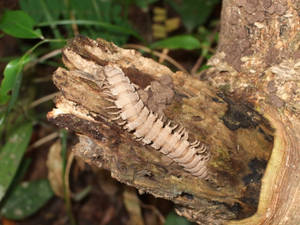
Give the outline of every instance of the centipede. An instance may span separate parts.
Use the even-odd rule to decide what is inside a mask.
[[[196,140],[192,142],[188,141],[188,133],[184,127],[180,126],[172,121],[164,118],[163,116],[151,111],[144,103],[139,96],[135,87],[124,73],[121,68],[115,65],[108,65],[103,68],[105,79],[101,84],[106,90],[104,93],[108,96],[110,100],[114,105],[108,108],[117,110],[110,113],[115,116],[112,120],[117,121],[120,126],[128,132],[132,133],[135,139],[141,142],[145,145],[149,145],[175,162],[182,166],[184,170],[197,177],[202,178],[207,178],[208,174],[208,170],[207,166],[210,156],[208,145]]]

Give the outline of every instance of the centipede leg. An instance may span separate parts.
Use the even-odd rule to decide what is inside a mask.
[[[184,130],[183,140],[187,140],[188,138],[188,133],[185,131]]]
[[[104,99],[112,103],[115,103],[115,99],[107,97]]]
[[[142,141],[143,137],[138,137],[140,138],[135,138],[136,141]],[[144,145],[146,144],[142,142],[143,146]]]
[[[151,85],[149,85],[143,89],[145,90],[143,91],[147,91],[151,89]]]
[[[118,120],[122,117],[120,116],[110,119],[113,121]]]
[[[110,86],[108,81],[107,80],[103,80],[103,84],[104,88],[105,88],[109,89],[109,85]]]
[[[159,120],[164,121],[165,118],[164,115],[160,115],[159,118]]]
[[[200,145],[200,141],[196,140],[196,141],[190,144],[191,147],[196,148]]]
[[[106,91],[101,92],[106,96],[113,98],[114,96],[110,93],[112,92]]]
[[[177,124],[172,127],[169,128],[172,130],[172,131],[176,129],[179,125]]]
[[[113,112],[108,112],[108,114],[113,115],[117,115],[121,113],[123,111],[119,110],[121,111]]]
[[[105,107],[105,109],[119,109],[115,106],[108,106],[110,107]]]
[[[191,146],[195,145],[198,141],[199,140],[196,140],[189,145]]]
[[[184,135],[185,137],[186,133],[185,129],[186,128],[183,127],[179,128],[178,132],[179,136],[183,136]]]
[[[197,153],[201,154],[205,152],[206,152],[207,149],[206,144],[205,146],[203,143],[201,147],[197,149]]]
[[[119,122],[118,125],[121,126],[125,125],[127,122],[128,121],[121,121],[123,122]]]
[[[105,83],[105,79],[101,80],[97,80],[94,82],[98,85],[97,86],[103,89],[104,83]]]

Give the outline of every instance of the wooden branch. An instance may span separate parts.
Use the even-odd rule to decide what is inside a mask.
[[[177,212],[201,224],[222,224],[228,220],[248,217],[256,211],[262,176],[272,148],[273,142],[272,130],[266,119],[252,109],[251,105],[245,104],[237,99],[232,99],[224,94],[224,89],[216,89],[208,83],[202,82],[182,72],[175,73],[151,59],[145,58],[139,53],[134,50],[123,49],[101,39],[95,41],[84,37],[77,37],[68,43],[63,52],[63,60],[68,69],[58,68],[52,79],[62,94],[56,100],[56,108],[48,114],[48,119],[59,126],[64,127],[77,133],[79,137],[79,143],[72,148],[76,155],[83,158],[87,163],[110,170],[112,176],[121,182],[135,187],[142,193],[147,192],[159,197],[170,199],[178,205]],[[149,145],[143,145],[142,142],[134,139],[134,134],[125,130],[114,120],[110,114],[113,110],[106,108],[114,105],[108,99],[106,91],[102,89],[100,84],[107,80],[104,70],[108,64],[119,67],[136,87],[139,97],[150,110],[185,128],[189,136],[188,141],[199,140],[209,146],[211,157],[207,165],[208,171],[208,179],[202,179],[188,172],[176,162]]]

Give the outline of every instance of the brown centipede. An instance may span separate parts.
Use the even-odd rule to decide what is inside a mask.
[[[178,128],[177,124],[171,127],[171,121],[164,122],[162,117],[150,110],[143,102],[140,98],[134,86],[119,67],[112,65],[108,65],[104,67],[105,81],[100,85],[104,85],[109,91],[108,95],[113,98],[114,107],[118,109],[118,112],[114,112],[117,116],[114,120],[123,120],[118,124],[123,126],[123,128],[133,133],[134,137],[145,144],[149,145],[158,150],[176,162],[193,175],[202,178],[206,178],[208,173],[207,164],[210,157],[207,146],[199,141],[195,141],[191,144],[188,140],[188,134],[184,128]]]

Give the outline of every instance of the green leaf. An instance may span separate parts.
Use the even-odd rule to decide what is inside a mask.
[[[211,66],[209,65],[204,65],[200,67],[199,71],[201,71],[209,69]]]
[[[40,1],[32,0],[21,0],[19,1],[20,9],[24,11],[30,16],[37,22],[42,22],[45,17],[43,10],[40,10],[42,6]]]
[[[200,48],[201,46],[200,42],[194,37],[190,35],[177,35],[179,36],[175,36],[161,40],[151,44],[150,47],[153,48],[159,48],[178,49],[185,49],[190,50]]]
[[[24,65],[30,61],[30,57],[26,56],[28,57],[17,58],[9,62],[6,66],[4,70],[4,78],[1,83],[0,90],[0,104],[5,104],[10,99],[10,95],[8,95],[9,92],[14,89],[15,86],[18,81],[20,81],[21,77],[20,75]]]
[[[28,13],[33,19],[37,22],[51,21],[58,20],[60,16],[64,12],[68,14],[65,6],[64,1],[58,0],[23,0],[19,1],[21,9]],[[61,38],[61,36],[60,32],[56,26],[51,26],[51,28],[56,39],[57,38]]]
[[[58,0],[21,0],[20,2],[19,0],[20,8],[27,13],[37,22],[41,22],[51,20],[58,20],[60,15],[64,12],[67,13],[64,1]]]
[[[11,185],[12,190],[16,185],[17,184],[19,184],[23,179],[26,174],[27,170],[28,170],[30,165],[32,161],[32,159],[28,157],[27,159],[27,157],[23,159],[20,164],[16,175],[14,178],[14,182]]]
[[[191,224],[188,220],[183,217],[181,217],[172,212],[173,213],[170,213],[167,217],[165,222],[164,225],[191,225]]]
[[[147,9],[149,5],[154,3],[158,1],[159,0],[135,0],[135,4],[140,8],[143,9]]]
[[[168,4],[172,6],[180,15],[183,22],[183,23],[189,32],[190,32],[196,27],[205,23],[211,14],[215,6],[219,3],[220,3],[220,0],[196,0],[198,1],[192,0],[177,1],[171,0],[165,0]]]
[[[8,140],[5,144],[0,150],[0,201],[2,200],[9,187],[15,176],[17,170],[21,162],[22,158],[30,140],[31,135],[32,131],[32,123],[25,123],[14,131]]]
[[[35,24],[35,22],[28,14],[23,11],[19,10],[13,11],[8,10],[6,11],[5,11],[3,16],[0,21],[0,29],[4,32],[12,36],[19,38],[39,38],[43,39],[43,37],[40,30],[38,29],[34,30],[33,28]]]
[[[62,20],[58,21],[44,22],[37,25],[37,26],[44,27],[42,26],[61,25],[75,24],[80,25],[93,25],[101,28],[111,32],[114,32],[122,34],[129,34],[134,36],[139,39],[142,39],[140,35],[135,31],[133,29],[116,25],[110,24],[110,23],[94,21],[86,20]]]
[[[32,215],[36,212],[50,200],[53,196],[53,192],[51,188],[47,179],[43,179],[30,182],[24,182],[17,186],[8,196],[5,200],[0,212],[3,216],[9,219],[14,220],[20,220]]]

